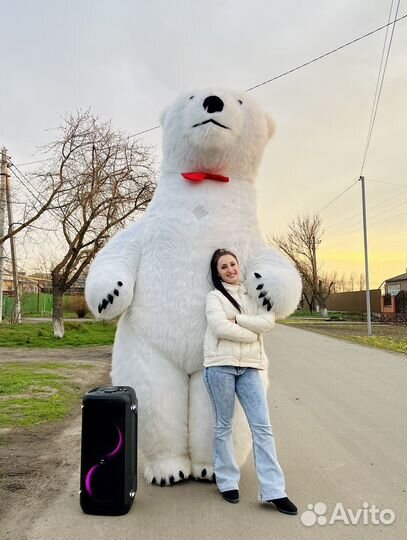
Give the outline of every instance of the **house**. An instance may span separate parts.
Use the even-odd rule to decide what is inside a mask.
[[[406,313],[407,293],[407,272],[383,281],[385,292],[381,299],[383,313]]]
[[[23,294],[28,293],[37,293],[42,284],[40,279],[27,276],[25,272],[18,272],[18,280],[20,292]],[[14,284],[13,275],[10,270],[5,269],[3,272],[3,292],[4,296],[14,296]]]
[[[385,294],[390,294],[391,296],[395,296],[401,291],[407,291],[407,272],[405,273],[388,279],[384,281],[385,290]]]

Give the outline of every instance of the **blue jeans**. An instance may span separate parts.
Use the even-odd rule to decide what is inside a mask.
[[[286,497],[284,474],[278,462],[264,387],[258,369],[227,366],[212,366],[204,369],[204,381],[211,399],[215,418],[214,427],[214,444],[213,449],[216,480],[220,492],[238,489],[240,472],[233,455],[232,424],[236,393],[247,418],[252,434],[254,459],[260,490],[260,501]]]

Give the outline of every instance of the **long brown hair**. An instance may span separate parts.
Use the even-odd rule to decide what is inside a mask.
[[[219,258],[224,255],[230,255],[235,258],[236,262],[239,264],[237,258],[235,254],[229,250],[225,249],[217,249],[213,254],[211,260],[210,267],[212,280],[214,287],[220,291],[234,306],[241,314],[241,308],[237,301],[233,298],[225,288],[221,279],[218,274],[217,265]]]

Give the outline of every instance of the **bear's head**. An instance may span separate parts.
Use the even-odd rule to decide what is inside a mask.
[[[270,116],[260,108],[256,101],[245,93],[216,88],[211,88],[191,92],[182,95],[161,114],[161,124],[163,128],[163,154],[162,173],[176,173],[202,171],[249,179],[253,179],[256,174],[265,146],[274,131],[274,123]]]

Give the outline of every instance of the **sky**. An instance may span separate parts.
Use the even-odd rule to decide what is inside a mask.
[[[40,159],[39,147],[51,141],[64,114],[88,107],[128,135],[159,125],[159,113],[182,91],[215,85],[243,90],[280,74],[387,23],[392,0],[284,0],[220,0],[194,1],[134,0],[8,1],[0,0],[2,27],[0,103],[0,146],[6,146],[14,163],[18,164]],[[324,271],[359,275],[364,269],[360,181],[330,205],[332,200],[358,178],[360,174],[385,34],[384,29],[328,57],[250,92],[275,119],[277,129],[265,152],[257,182],[259,219],[265,235],[283,234],[296,216],[320,212],[325,230],[318,251],[319,263]],[[396,25],[374,128],[365,166],[370,276],[370,286],[375,289],[386,279],[405,272],[407,264],[407,18]],[[161,156],[161,132],[157,129],[142,136],[143,143],[154,147],[158,164]],[[41,247],[21,250],[20,265],[29,266]],[[407,13],[407,0],[400,0],[398,17]],[[28,173],[34,165],[22,165],[21,169]],[[398,0],[393,0],[393,19]]]

